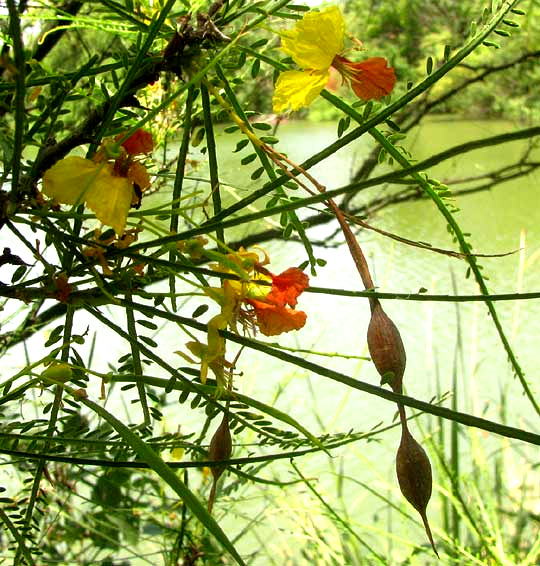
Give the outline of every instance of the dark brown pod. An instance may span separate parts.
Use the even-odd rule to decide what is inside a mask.
[[[404,346],[399,331],[393,322],[386,314],[377,300],[373,307],[367,334],[367,342],[371,358],[378,372],[381,376],[381,385],[388,383],[395,393],[402,393],[402,384],[406,363],[406,355]]]
[[[214,433],[209,446],[208,457],[210,461],[219,461],[228,460],[232,453],[232,439],[229,426],[228,413],[224,413],[221,423]],[[224,464],[210,467],[213,478],[213,482],[208,502],[208,512],[212,511],[216,493],[217,482],[226,468]]]
[[[405,424],[402,428],[402,435],[396,458],[396,471],[401,491],[404,496],[419,513],[422,519],[426,532],[435,554],[439,557],[433,539],[426,513],[427,505],[431,496],[432,490],[432,474],[430,462],[426,453],[419,443],[413,438]]]

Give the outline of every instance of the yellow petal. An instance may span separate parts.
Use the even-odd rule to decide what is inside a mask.
[[[201,359],[200,370],[200,378],[202,383],[205,384],[206,383],[209,366],[209,362],[212,358],[208,354],[208,345],[193,341],[186,344],[189,350],[195,355]]]
[[[176,447],[171,450],[171,458],[174,460],[180,460],[184,457],[185,449],[181,447]]]
[[[129,210],[131,206],[133,191],[133,187],[127,178],[112,175],[107,165],[104,174],[100,174],[86,193],[85,198],[86,205],[94,212],[96,216],[102,223],[112,227],[118,236],[123,235]]]
[[[85,193],[98,175],[100,171],[100,167],[93,162],[81,157],[71,156],[58,161],[55,165],[46,171],[43,176],[43,193],[47,196],[62,204],[76,205],[83,202]]]
[[[200,376],[202,384],[206,383],[207,376],[209,367],[214,373],[219,383],[221,377],[220,372],[219,365],[223,366],[225,351],[225,342],[224,338],[220,336],[219,331],[225,329],[228,324],[227,320],[219,313],[209,321],[207,334],[208,344],[204,344],[197,341],[193,341],[186,344],[189,350],[195,355],[201,359]]]
[[[132,185],[126,178],[113,175],[113,169],[111,164],[97,163],[77,156],[70,156],[61,160],[43,174],[43,193],[61,204],[76,205],[84,202],[95,214],[102,223],[112,227],[118,235],[122,235],[125,227],[127,215],[132,201],[133,189]]]
[[[317,70],[327,70],[330,66],[335,55],[342,51],[345,31],[345,24],[340,9],[335,5],[325,10],[309,12],[296,24],[295,29],[282,33],[282,50],[291,56],[296,63],[304,69]]]
[[[307,106],[315,99],[325,86],[328,81],[329,75],[329,71],[323,71],[310,73],[301,71],[286,71],[280,74],[276,83],[272,102],[274,112],[279,113],[289,110],[296,110],[302,107]]]

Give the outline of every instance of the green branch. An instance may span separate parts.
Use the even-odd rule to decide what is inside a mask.
[[[25,95],[25,74],[26,66],[18,8],[14,0],[7,0],[7,4],[9,13],[9,33],[12,39],[14,51],[14,59],[16,71],[14,76],[15,86],[15,106],[14,118],[15,128],[13,140],[13,147],[10,168],[12,171],[12,179],[10,197],[11,203],[16,203],[18,199],[18,195],[20,170],[22,162],[23,142],[23,136],[26,124]]]
[[[479,428],[503,436],[516,439],[540,446],[540,435],[520,429],[504,425],[465,413],[455,411],[406,396],[398,394],[383,388],[359,380],[332,370],[258,341],[243,337],[228,331],[220,331],[221,335],[228,340],[263,353],[282,361],[307,370],[324,377],[328,378],[357,390],[365,392],[395,403],[414,408],[467,426]],[[154,316],[196,329],[203,332],[207,331],[206,325],[189,318],[163,311],[144,305],[121,301],[124,306],[131,305],[135,309],[150,316]],[[141,344],[141,350],[146,356],[159,359],[147,348]],[[200,388],[199,384],[187,381],[191,388],[195,387]]]

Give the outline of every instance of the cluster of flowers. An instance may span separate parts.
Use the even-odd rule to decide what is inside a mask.
[[[205,289],[206,293],[221,306],[221,311],[208,322],[207,344],[190,341],[187,345],[191,352],[201,359],[201,380],[205,382],[209,368],[213,371],[220,385],[224,384],[223,370],[226,365],[225,356],[225,342],[219,331],[229,328],[238,334],[239,323],[249,332],[254,333],[257,329],[267,337],[302,328],[306,324],[307,313],[295,309],[298,297],[309,285],[309,277],[298,268],[292,267],[276,276],[268,270],[269,258],[265,252],[262,261],[257,252],[246,251],[243,247],[237,252],[228,254],[220,264],[215,266],[216,271],[226,274],[234,274],[238,279],[225,279],[221,287],[212,287]]]
[[[186,346],[200,361],[200,379],[205,384],[210,369],[216,377],[218,388],[226,388],[225,369],[232,366],[225,358],[226,343],[221,331],[228,329],[239,335],[239,324],[245,333],[254,335],[258,330],[267,337],[302,328],[306,324],[307,314],[296,308],[298,297],[309,285],[308,276],[298,268],[292,267],[277,275],[268,270],[269,256],[241,248],[236,252],[221,255],[214,270],[224,275],[222,286],[205,288],[206,295],[218,303],[220,310],[207,324],[207,342],[191,341]],[[307,107],[331,81],[334,70],[361,100],[379,99],[390,94],[396,83],[395,71],[383,57],[372,57],[360,62],[353,62],[344,56],[345,21],[338,7],[333,6],[319,11],[308,12],[291,30],[282,32],[282,49],[301,69],[283,71],[277,79],[272,102],[276,113]],[[44,173],[43,180],[43,193],[58,203],[70,205],[86,204],[102,223],[112,227],[125,247],[136,238],[138,229],[125,231],[129,208],[139,206],[143,192],[151,185],[146,167],[136,158],[153,151],[153,137],[142,129],[123,140],[126,134],[121,134],[112,143],[104,143],[91,159],[73,156],[65,157]],[[433,549],[437,554],[427,518],[426,511],[432,488],[431,466],[425,452],[409,432],[404,407],[398,403],[402,429],[402,436],[396,459],[397,476],[402,493],[420,514]],[[372,316],[368,332],[368,345],[372,359],[382,378],[382,383],[388,383],[396,393],[401,394],[406,358],[399,331],[385,313],[377,300],[372,300]],[[232,445],[227,408],[210,444],[209,459],[221,462],[230,459]],[[67,300],[72,289],[63,274],[54,280],[57,300]],[[205,252],[200,240],[194,239],[180,244],[189,255],[203,257]],[[63,379],[72,377],[70,368],[57,365],[45,371],[43,377]],[[225,469],[225,464],[211,468],[214,479],[207,510],[212,511],[217,481]],[[111,273],[100,248],[94,252],[102,263],[104,273]]]

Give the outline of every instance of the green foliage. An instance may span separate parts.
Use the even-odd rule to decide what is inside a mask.
[[[429,512],[442,559],[459,563],[534,564],[540,552],[532,527],[526,539],[518,528],[532,513],[527,497],[528,477],[512,488],[502,471],[504,459],[516,458],[508,439],[520,447],[540,445],[540,436],[502,417],[499,422],[448,401],[446,391],[458,392],[455,380],[429,402],[410,396],[376,363],[390,352],[367,343],[382,381],[380,387],[357,378],[368,319],[358,314],[358,351],[343,351],[339,335],[319,352],[300,326],[280,327],[303,313],[304,269],[311,275],[308,304],[318,292],[331,302],[323,321],[307,312],[307,326],[333,322],[333,305],[342,299],[376,309],[392,300],[481,300],[527,405],[527,420],[539,417],[540,406],[516,355],[510,334],[473,245],[475,236],[463,228],[451,183],[432,178],[432,166],[480,148],[538,138],[537,126],[467,143],[419,160],[408,150],[408,132],[431,113],[446,112],[531,119],[538,115],[538,95],[530,79],[538,77],[538,5],[522,15],[520,2],[398,2],[342,2],[349,32],[363,41],[370,56],[386,57],[396,69],[398,84],[389,98],[365,102],[338,84],[337,94],[324,90],[313,106],[295,116],[335,120],[335,140],[297,164],[282,140],[281,124],[289,117],[271,114],[275,77],[295,64],[279,50],[279,34],[301,19],[308,8],[287,0],[157,1],[42,2],[38,5],[10,0],[1,16],[0,149],[1,154],[0,229],[6,245],[0,259],[3,321],[0,348],[5,368],[0,385],[0,452],[4,457],[0,503],[3,557],[15,564],[197,564],[268,563],[275,558],[274,538],[285,537],[278,558],[298,564],[419,563],[432,557],[432,549],[382,527],[358,523],[349,513],[343,483],[375,498],[377,508],[413,523],[417,519],[398,495],[396,480],[349,472],[355,461],[370,462],[370,448],[399,426],[392,418],[395,402],[403,429],[412,420],[434,427],[421,440],[433,456],[440,513]],[[359,226],[403,245],[461,260],[480,292],[471,299],[423,292],[381,293],[352,228]],[[99,225],[93,212],[81,205],[90,181],[64,206],[43,197],[43,174],[68,155],[125,178],[133,197],[125,231]],[[391,185],[428,199],[448,229],[452,250],[370,226],[368,214],[382,205]],[[365,428],[330,419],[330,410],[300,411],[327,401],[311,381],[354,395],[366,402],[379,399],[390,411]],[[319,238],[312,229],[337,220],[360,278],[337,289],[317,287],[317,277],[325,272],[336,238]],[[325,188],[311,169],[369,136],[365,158],[345,185]],[[473,431],[467,436],[473,465],[465,472],[459,458],[458,426],[502,437],[492,473]],[[212,459],[216,427],[225,421],[233,439],[233,455]],[[538,167],[528,152],[510,173],[522,176]],[[310,468],[315,461],[336,483],[326,491]],[[154,149],[130,149],[141,130],[151,133]],[[277,246],[293,257],[280,269],[272,256]],[[223,470],[213,514],[210,475],[217,481]],[[365,206],[356,193],[369,188],[374,196]],[[282,509],[287,515],[276,528],[271,517]],[[267,322],[260,303],[276,317]],[[495,497],[483,498],[495,480]],[[511,538],[502,523],[517,526]],[[149,174],[148,190],[139,180]],[[396,188],[396,202],[406,199]]]
[[[531,34],[538,33],[539,5],[533,2],[524,10],[510,11],[508,17],[502,19],[494,34],[483,45],[488,48],[475,50],[455,71],[437,83],[430,93],[436,97],[458,89],[440,105],[437,112],[454,113],[471,118],[507,118],[533,122],[537,120],[540,110],[536,96],[534,77],[538,71],[538,51]],[[427,0],[402,0],[396,8],[396,2],[369,3],[355,0],[345,0],[343,4],[346,12],[349,29],[352,33],[369,41],[371,55],[384,54],[398,70],[398,75],[414,83],[424,75],[427,59],[431,57],[436,67],[445,60],[444,53],[456,49],[478,30],[487,18],[491,7],[484,12],[486,3],[481,0],[462,2],[445,1],[434,3]],[[501,37],[511,37],[512,41],[506,43],[499,53],[491,46],[498,46]]]

